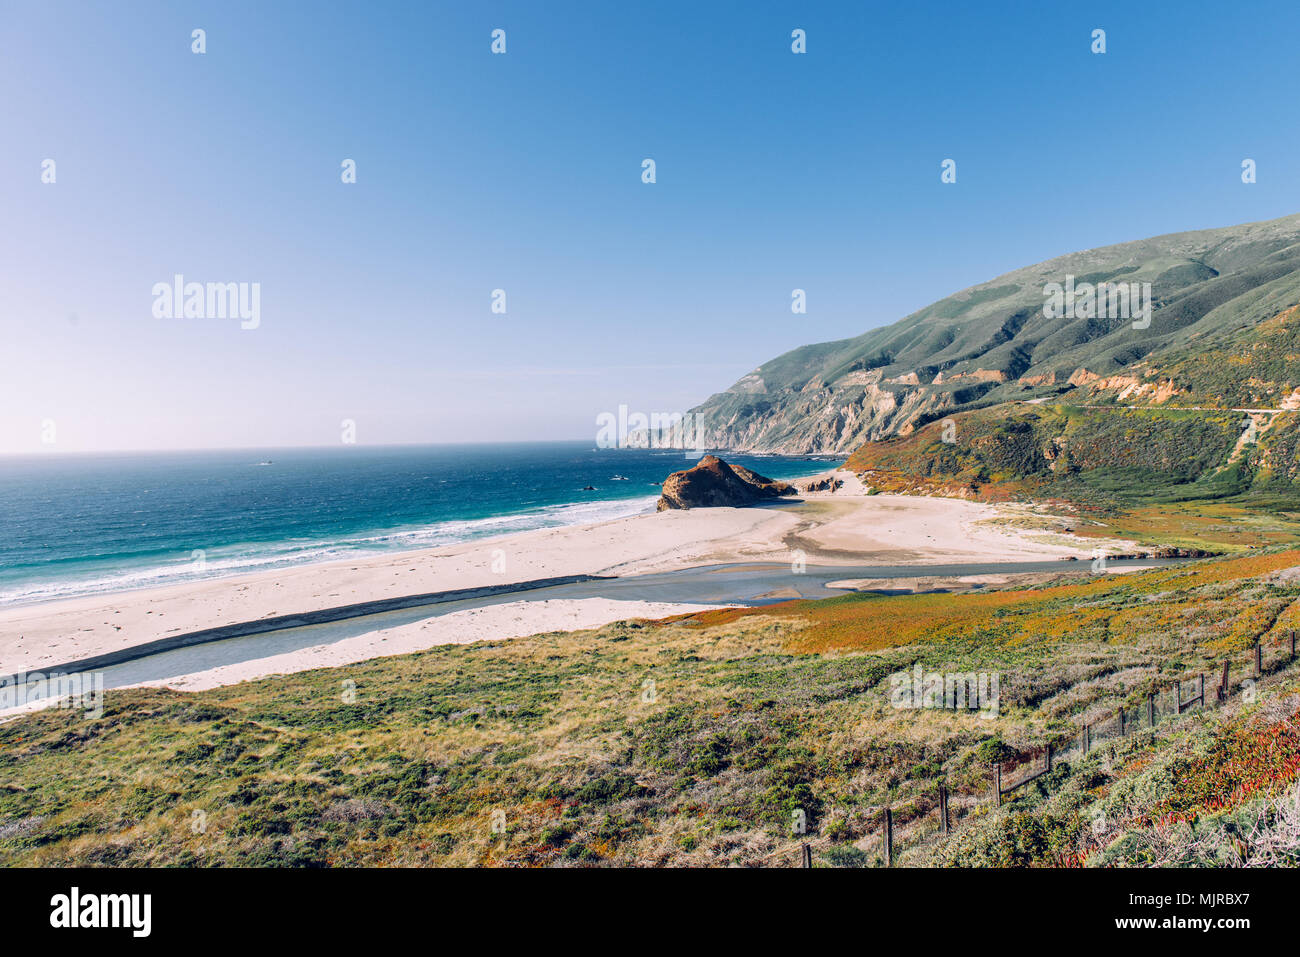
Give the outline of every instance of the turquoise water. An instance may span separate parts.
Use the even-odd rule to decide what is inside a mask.
[[[659,483],[670,473],[694,464],[700,455],[676,450],[594,449],[590,442],[422,446],[5,457],[0,459],[0,603],[24,602],[231,575],[250,571],[442,545],[525,530],[612,519],[654,510]],[[776,478],[792,478],[822,471],[830,464],[824,458],[730,455],[725,458]]]

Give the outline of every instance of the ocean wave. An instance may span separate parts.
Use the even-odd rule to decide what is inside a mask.
[[[548,528],[609,521],[652,512],[658,496],[552,505],[524,512],[357,533],[326,541],[273,542],[208,548],[201,566],[187,556],[174,562],[117,570],[104,574],[25,583],[8,589],[0,589],[0,605],[22,604],[94,594],[111,593],[178,583],[226,578],[254,571],[298,566],[458,544],[464,542]]]

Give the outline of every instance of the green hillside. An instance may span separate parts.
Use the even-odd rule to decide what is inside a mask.
[[[882,491],[934,491],[1002,498],[1018,493],[1037,498],[1094,499],[1087,489],[1112,490],[1117,505],[1190,498],[1219,498],[1240,494],[1252,485],[1247,468],[1219,469],[1230,457],[1242,430],[1242,415],[1234,412],[1169,409],[1091,408],[1061,405],[1006,403],[926,424],[908,435],[866,444],[849,458],[846,466],[864,474],[868,482]]]
[[[1009,401],[956,413],[912,427],[907,433],[863,444],[846,463],[880,491],[925,492],[992,499],[1059,499],[1096,512],[1112,522],[1112,531],[1146,540],[1226,546],[1297,540],[1300,522],[1300,311],[1293,307],[1252,325],[1176,343],[1113,374],[1089,378],[1049,401]],[[1175,510],[1184,518],[1199,513],[1214,533],[1208,537],[1191,528],[1175,529]],[[1228,519],[1240,526],[1236,530],[1222,526]]]
[[[1300,303],[1300,214],[1268,222],[1175,234],[1071,254],[1013,272],[955,294],[889,326],[846,340],[802,347],[771,360],[698,407],[714,447],[777,452],[849,452],[868,441],[906,432],[918,423],[957,411],[1009,401],[1061,396],[1081,379],[1119,374],[1142,362],[1192,361],[1191,354],[1232,335],[1250,334],[1262,323]],[[1077,283],[1150,283],[1153,307],[1149,328],[1135,329],[1130,318],[1049,318],[1044,311],[1044,287],[1069,276]],[[1289,383],[1289,366],[1277,374]]]

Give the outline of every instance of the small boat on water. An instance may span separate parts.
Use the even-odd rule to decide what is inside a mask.
[[[611,479],[613,481],[627,481],[631,480],[624,476],[615,474],[617,475],[612,476]]]

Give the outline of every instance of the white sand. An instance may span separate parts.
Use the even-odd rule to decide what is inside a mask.
[[[847,485],[838,492],[805,494],[803,504],[663,512],[586,525],[539,530],[427,550],[293,568],[143,590],[0,608],[0,674],[30,671],[183,632],[388,597],[501,584],[572,574],[627,575],[716,563],[761,560],[788,562],[801,550],[809,564],[906,564],[1049,560],[1069,555],[1089,557],[1099,542],[1013,529],[993,522],[1015,514],[1015,510],[954,499],[867,494],[852,472],[838,472]],[[400,628],[219,670],[230,680],[244,680],[256,673],[281,673],[414,650],[452,641],[510,637],[563,629],[589,628],[627,617],[666,616],[700,606],[593,600],[514,602],[447,615]],[[207,687],[208,679],[188,675],[185,687]]]
[[[278,674],[287,674],[310,669],[347,665],[380,657],[426,650],[437,645],[517,638],[550,631],[575,631],[599,627],[612,622],[640,618],[654,619],[704,610],[716,606],[693,604],[594,599],[519,601],[491,607],[461,611],[394,628],[385,629],[335,642],[143,684],[195,691]],[[547,624],[539,628],[539,620]]]

